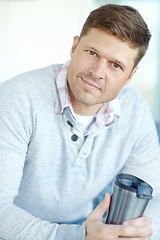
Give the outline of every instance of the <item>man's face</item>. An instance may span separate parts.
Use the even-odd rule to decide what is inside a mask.
[[[99,109],[104,102],[108,102],[116,98],[118,94],[121,89],[132,77],[136,71],[136,67],[133,71],[134,61],[137,55],[137,49],[132,49],[128,44],[100,29],[91,28],[88,33],[79,40],[78,36],[75,36],[71,52],[71,61],[68,70],[68,76],[67,74],[68,82],[69,92],[71,99],[72,104],[74,108],[78,109],[77,107],[83,108],[90,107],[95,110],[95,112]]]

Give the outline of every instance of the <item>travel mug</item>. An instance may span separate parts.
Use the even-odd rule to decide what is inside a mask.
[[[139,217],[142,216],[145,209],[149,201],[152,197],[153,188],[147,183],[144,181],[140,179],[135,176],[128,174],[122,173],[118,175],[117,176],[114,183],[113,193],[111,199],[111,204],[109,209],[108,216],[106,222],[108,224],[121,224],[126,220]]]

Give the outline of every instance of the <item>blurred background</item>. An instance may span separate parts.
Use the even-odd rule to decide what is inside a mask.
[[[104,4],[111,3],[134,6],[139,11],[147,23],[152,35],[152,37],[149,48],[147,53],[139,65],[139,69],[131,83],[130,86],[140,92],[147,100],[149,104],[155,120],[160,122],[160,41],[160,0],[77,0],[0,0],[0,84],[16,75],[30,70],[47,66],[56,63],[62,63],[67,61],[70,57],[70,50],[74,36],[79,34],[83,24],[90,11]]]

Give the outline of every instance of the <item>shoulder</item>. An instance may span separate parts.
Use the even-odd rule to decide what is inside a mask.
[[[54,102],[54,98],[56,97],[55,78],[55,75],[60,65],[54,65],[40,69],[35,70],[21,74],[3,83],[0,88],[0,110],[4,112],[6,111],[10,111],[11,108],[15,110],[16,111],[25,109],[25,111],[31,108],[38,109],[42,104],[46,105],[46,104]]]
[[[119,99],[123,101],[125,98],[133,99],[131,100],[134,102],[138,100],[140,100],[140,99],[145,101],[144,97],[138,92],[135,90],[127,86],[124,86],[120,92],[119,95]]]
[[[125,86],[121,91],[118,97],[119,98],[120,106],[120,116],[121,121],[124,124],[133,128],[142,129],[146,128],[145,129],[144,131],[150,127],[153,128],[154,122],[150,107],[149,106],[147,101],[141,94],[136,91],[132,89],[127,86]]]
[[[125,86],[121,91],[118,96],[120,103],[121,110],[122,109],[127,109],[127,113],[129,111],[139,112],[143,111],[142,112],[146,109],[150,110],[147,102],[145,98],[138,92],[131,88],[127,86]]]
[[[46,96],[50,94],[48,93],[55,92],[55,77],[57,70],[61,65],[52,65],[47,67],[30,71],[29,72],[23,73],[3,83],[0,87],[0,100],[5,100],[9,101],[10,99],[12,102],[13,98],[14,100],[22,98],[25,99],[25,97],[30,98],[34,98],[37,96]]]
[[[20,90],[27,89],[28,86],[31,92],[32,89],[31,88],[35,86],[36,86],[36,89],[39,86],[41,86],[49,84],[54,84],[55,75],[57,70],[61,65],[59,64],[55,65],[52,65],[44,68],[38,69],[23,73],[14,77],[13,78],[8,80],[1,85],[0,89],[6,89],[7,87],[8,91],[10,88],[15,90],[16,89],[22,89]]]

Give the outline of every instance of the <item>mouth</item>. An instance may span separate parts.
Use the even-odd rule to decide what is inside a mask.
[[[100,88],[94,83],[90,81],[86,80],[81,77],[81,79],[84,85],[93,90],[100,90]]]

